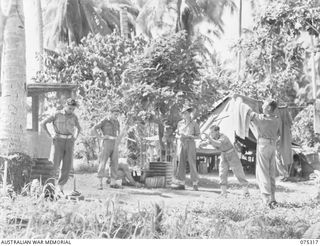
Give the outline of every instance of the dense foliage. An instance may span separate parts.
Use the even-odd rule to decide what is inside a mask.
[[[206,105],[210,105],[217,97],[212,85],[208,82],[208,78],[204,76],[199,58],[201,51],[196,42],[190,43],[185,32],[176,33],[148,43],[139,37],[132,40],[122,38],[115,34],[102,37],[101,35],[89,36],[78,46],[71,45],[65,48],[59,53],[48,53],[46,57],[46,69],[36,79],[42,82],[57,82],[78,84],[78,94],[81,102],[80,112],[83,128],[86,130],[80,140],[82,148],[82,156],[87,152],[89,158],[95,154],[90,154],[95,145],[94,141],[90,136],[89,130],[93,124],[102,119],[110,109],[115,108],[120,109],[125,116],[127,125],[134,126],[143,125],[150,123],[156,123],[163,129],[164,124],[169,125],[174,129],[180,119],[179,110],[184,104],[200,105],[198,114],[207,109]],[[138,136],[143,135],[139,131]]]
[[[294,123],[292,129],[293,140],[302,145],[303,146],[310,147],[314,147],[319,146],[320,142],[320,138],[318,134],[315,134],[313,125],[314,123],[314,106],[310,105],[299,113],[295,118]]]
[[[238,81],[233,89],[243,92],[245,91],[255,98],[263,98],[271,96],[284,102],[301,104],[310,99],[310,95],[306,94],[306,88],[310,82],[310,78],[306,77],[306,59],[310,58],[311,47],[307,45],[310,39],[309,35],[318,36],[320,14],[320,10],[316,5],[316,1],[274,1],[264,10],[257,14],[256,19],[256,23],[252,32],[248,31],[240,42],[239,45],[245,58],[245,70],[241,88]]]
[[[106,116],[110,109],[115,107],[119,107],[119,100],[123,95],[121,84],[122,82],[121,76],[129,64],[133,63],[136,56],[142,52],[146,43],[142,38],[138,37],[132,40],[123,38],[114,33],[112,35],[102,36],[98,34],[94,36],[90,35],[87,38],[83,39],[81,44],[67,46],[58,53],[52,52],[47,52],[45,59],[46,63],[45,70],[37,76],[37,80],[42,83],[53,82],[74,84],[78,84],[78,97],[80,102],[79,113],[82,127],[84,131],[79,140],[76,153],[77,157],[84,157],[89,160],[96,157],[97,142],[91,137],[90,129],[93,125]]]

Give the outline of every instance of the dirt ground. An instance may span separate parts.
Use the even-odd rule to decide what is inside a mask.
[[[200,175],[199,191],[193,191],[192,188],[190,179],[187,179],[187,185],[186,190],[180,191],[172,190],[168,188],[164,189],[155,189],[139,188],[124,186],[123,189],[113,189],[105,185],[103,190],[98,190],[98,181],[95,174],[76,174],[76,189],[84,196],[86,200],[102,200],[117,197],[123,206],[133,209],[150,205],[156,203],[160,203],[168,207],[173,208],[177,207],[182,208],[186,207],[189,203],[196,202],[206,202],[211,203],[218,199],[226,199],[219,196],[218,173],[211,173],[204,175]],[[276,187],[277,185],[276,196],[278,202],[301,203],[311,199],[316,195],[317,188],[313,181],[295,182],[283,182],[277,179]],[[243,199],[241,187],[232,173],[229,176],[229,190],[228,197]],[[251,199],[255,199],[260,200],[259,190],[254,175],[246,175],[250,183],[249,189]],[[64,189],[67,194],[73,190],[73,179],[71,178]]]

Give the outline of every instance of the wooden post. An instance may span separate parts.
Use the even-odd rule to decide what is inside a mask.
[[[39,128],[39,97],[38,95],[34,95],[33,97],[32,95],[32,130],[36,132],[38,132]]]

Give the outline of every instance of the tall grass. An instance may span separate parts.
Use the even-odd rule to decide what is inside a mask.
[[[47,201],[42,197],[26,197],[18,196],[15,200],[5,197],[0,198],[0,238],[107,238],[300,238],[311,225],[320,221],[320,205],[312,200],[302,204],[282,204],[282,207],[272,210],[263,207],[258,201],[251,199],[222,198],[214,201],[210,204],[202,202],[191,202],[186,208],[167,208],[163,205],[154,204],[144,207],[129,208],[121,202],[117,196],[103,200],[81,201],[70,201],[62,199],[54,202]]]

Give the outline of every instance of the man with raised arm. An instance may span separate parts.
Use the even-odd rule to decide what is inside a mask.
[[[257,143],[256,162],[256,178],[258,182],[263,201],[267,205],[271,208],[277,207],[277,203],[275,197],[276,185],[275,181],[276,169],[276,162],[275,158],[276,154],[276,144],[279,139],[280,133],[280,118],[276,114],[277,102],[273,100],[266,100],[262,107],[264,113],[260,114],[253,112],[249,112],[251,121],[256,125],[258,133]]]
[[[209,145],[211,145],[215,148],[221,151],[221,159],[219,165],[219,174],[220,182],[221,194],[225,196],[227,195],[228,175],[229,167],[231,169],[238,180],[243,187],[244,196],[249,196],[248,187],[248,182],[245,176],[243,168],[240,160],[237,154],[233,145],[228,137],[224,134],[220,132],[220,127],[216,125],[212,125],[210,128],[210,133],[207,137],[207,141],[201,143],[199,147],[203,147]]]

